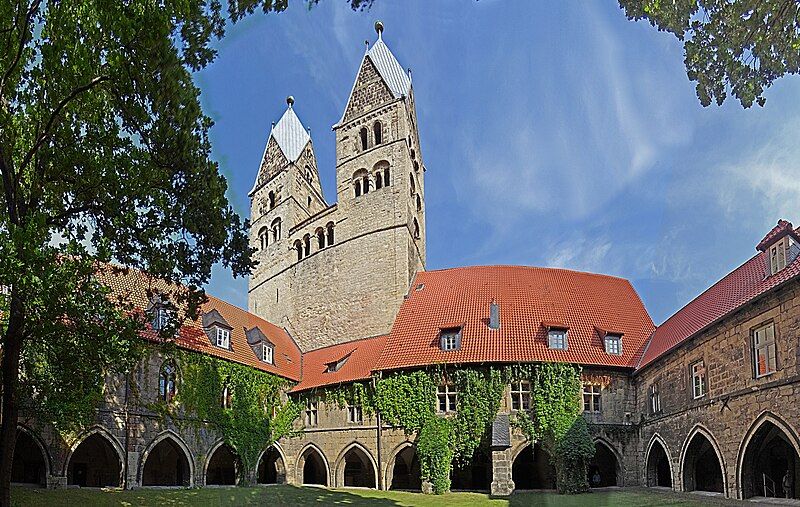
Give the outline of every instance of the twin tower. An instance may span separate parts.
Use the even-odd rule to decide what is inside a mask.
[[[336,137],[336,203],[330,203],[324,196],[311,138],[293,109],[293,98],[287,98],[288,108],[271,130],[252,192],[250,241],[258,264],[250,276],[248,301],[250,311],[275,324],[286,328],[304,351],[346,341],[388,333],[416,272],[425,269],[424,167],[420,147],[411,79],[382,39],[382,23],[376,23],[377,40],[366,50],[341,119],[333,127]]]

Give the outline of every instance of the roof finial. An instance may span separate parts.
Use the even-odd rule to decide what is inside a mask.
[[[378,38],[381,39],[381,35],[384,29],[384,26],[382,22],[383,21],[377,20],[374,25],[376,31],[378,35]]]
[[[293,105],[295,101],[293,96],[289,95],[286,99],[287,105],[291,108]]]

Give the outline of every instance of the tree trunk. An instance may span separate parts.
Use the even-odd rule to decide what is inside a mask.
[[[22,345],[22,327],[24,316],[23,306],[16,289],[12,289],[8,326],[3,344],[2,363],[2,407],[0,411],[0,507],[10,507],[10,487],[18,420],[17,387],[19,376],[19,367]]]

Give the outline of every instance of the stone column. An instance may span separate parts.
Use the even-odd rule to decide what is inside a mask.
[[[490,492],[492,496],[508,496],[514,491],[515,485],[512,479],[512,465],[510,449],[504,449],[502,450],[492,450],[492,465],[493,479],[490,488]]]

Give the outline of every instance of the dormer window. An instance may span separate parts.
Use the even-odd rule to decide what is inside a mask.
[[[565,328],[550,328],[548,331],[548,346],[550,349],[565,350],[567,349],[567,336],[568,330]]]
[[[344,357],[336,361],[331,362],[326,364],[326,368],[325,373],[333,373],[339,371],[349,358],[351,354],[349,354]]]
[[[216,327],[216,346],[221,348],[230,349],[230,330],[220,327]]]
[[[270,364],[274,364],[274,347],[271,345],[266,343],[262,343],[262,351],[261,360],[266,363]]]
[[[622,355],[622,335],[610,333],[606,335],[604,340],[606,353],[613,355]]]
[[[795,230],[790,222],[783,220],[779,220],[777,224],[764,238],[757,246],[757,250],[764,253],[764,257],[766,266],[766,275],[770,276],[774,275],[784,269],[794,261],[800,253],[800,229]]]
[[[774,274],[786,267],[786,254],[785,241],[779,241],[769,249],[770,262],[771,274]]]
[[[151,322],[152,328],[156,331],[160,331],[166,328],[169,322],[169,313],[166,307],[162,306],[156,306],[153,310],[153,318]]]
[[[461,342],[461,335],[462,327],[452,327],[450,328],[443,328],[440,332],[440,348],[444,351],[450,351],[459,349]]]

